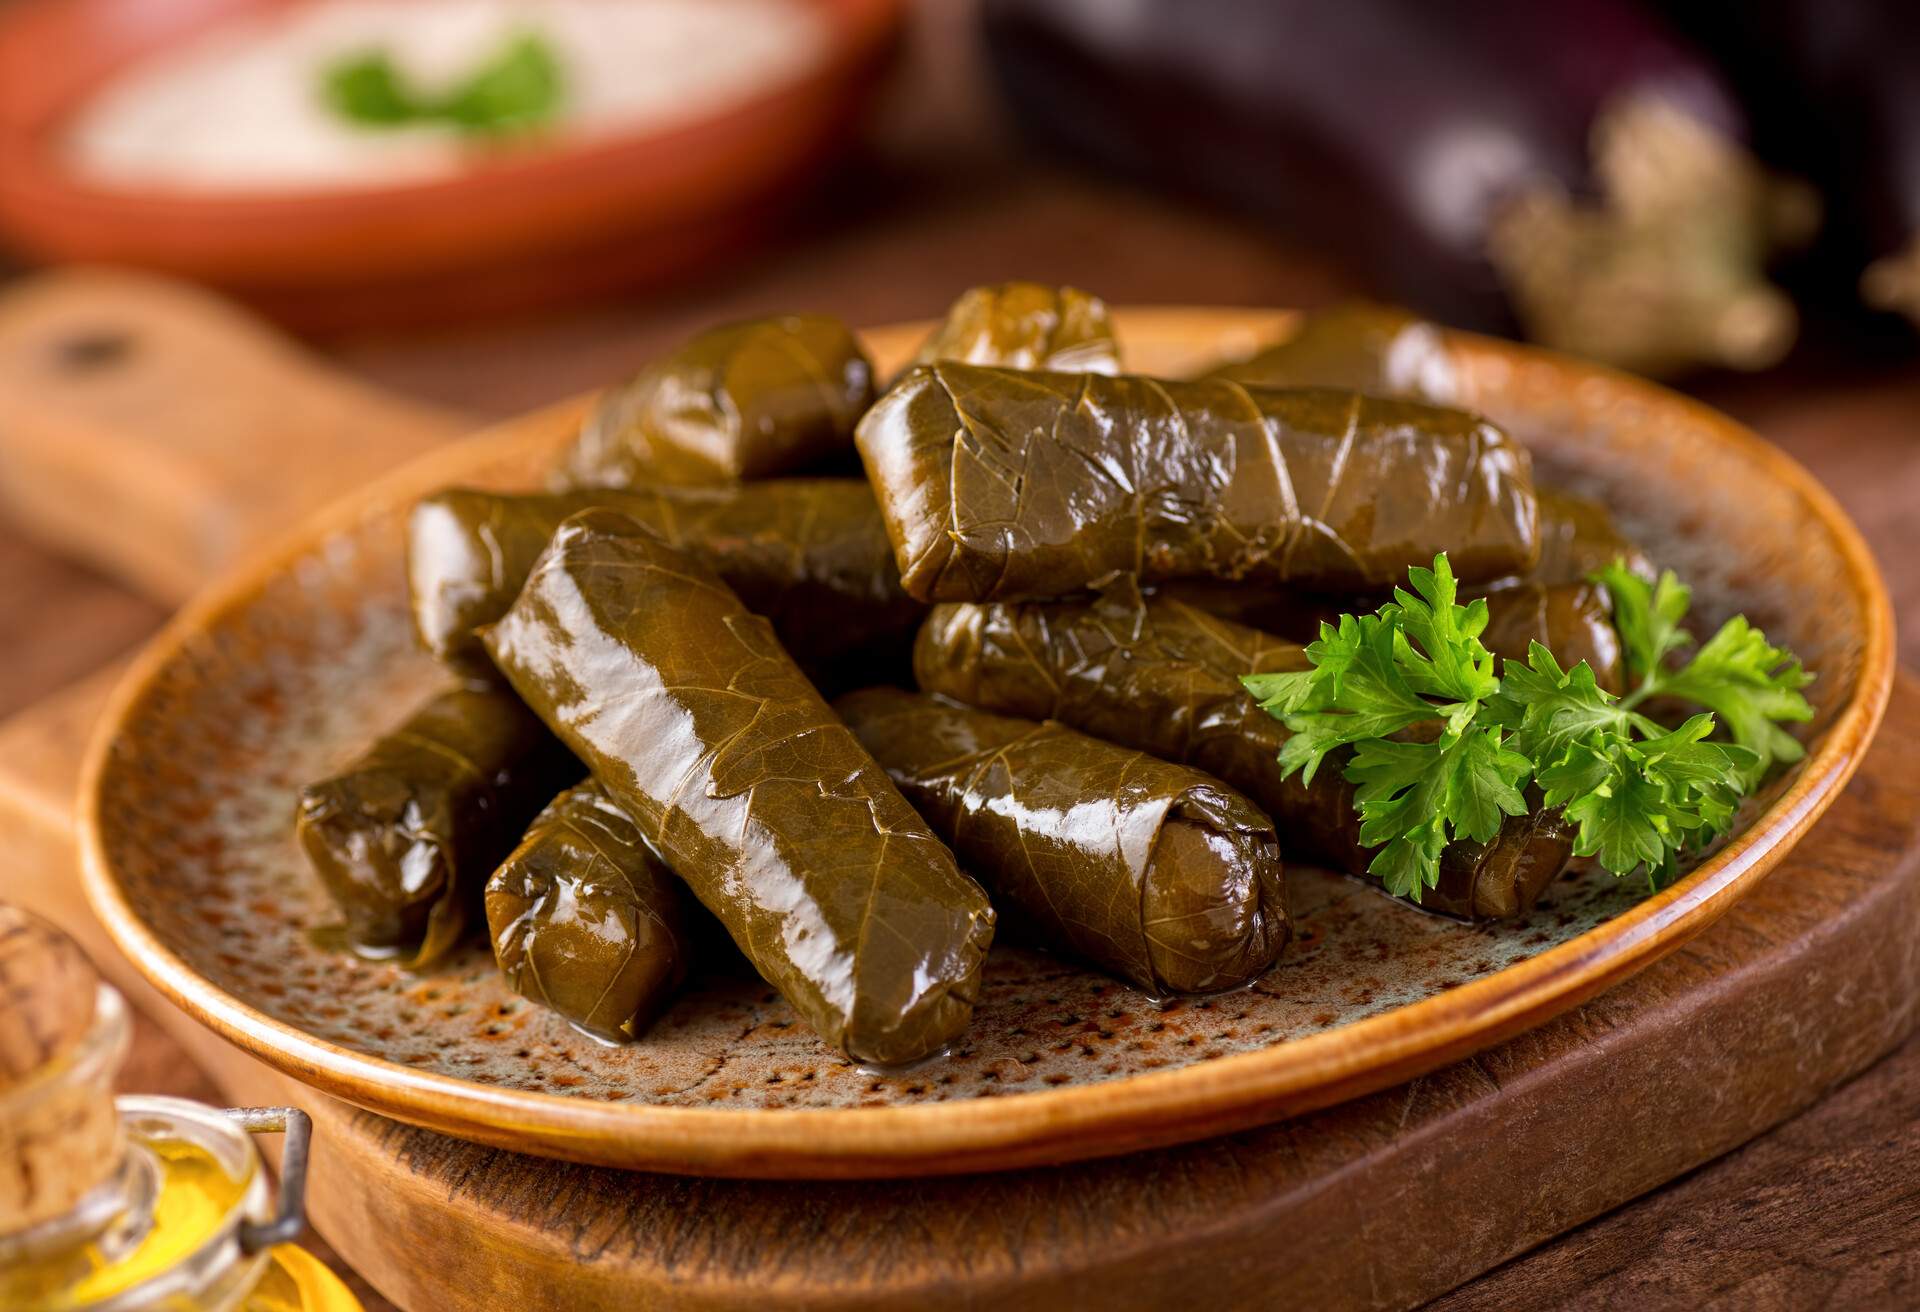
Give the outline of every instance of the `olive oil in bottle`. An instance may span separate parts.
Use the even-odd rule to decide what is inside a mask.
[[[267,1172],[243,1120],[191,1101],[159,1097],[112,1097],[112,1082],[125,1054],[130,1026],[124,999],[97,979],[69,940],[43,922],[0,904],[0,990],[10,1005],[0,1021],[0,1308],[71,1312],[361,1312],[357,1299],[323,1264],[282,1238],[299,1223],[277,1220]],[[248,1123],[288,1130],[290,1163],[304,1156],[307,1121],[299,1112],[280,1109],[271,1114],[241,1113]]]

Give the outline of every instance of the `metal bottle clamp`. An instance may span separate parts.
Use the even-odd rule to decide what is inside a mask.
[[[283,1133],[285,1137],[280,1167],[279,1203],[276,1216],[265,1222],[242,1221],[237,1234],[241,1250],[250,1256],[269,1247],[295,1240],[307,1227],[304,1199],[312,1125],[309,1115],[294,1107],[227,1108],[224,1114],[251,1134]]]

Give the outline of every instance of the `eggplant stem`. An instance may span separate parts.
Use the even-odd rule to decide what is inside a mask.
[[[1860,292],[1863,300],[1874,308],[1903,314],[1920,326],[1920,234],[1902,248],[1876,260],[1865,269],[1860,278]]]
[[[1772,176],[1744,148],[1660,98],[1640,95],[1611,104],[1596,118],[1591,146],[1602,195],[1598,201],[1575,200],[1556,186],[1531,185],[1510,198],[1493,220],[1489,253],[1530,336],[1551,346],[1650,374],[1672,373],[1704,363],[1748,370],[1777,362],[1793,341],[1797,321],[1791,302],[1763,277],[1767,258],[1784,245],[1805,242],[1818,223],[1818,197],[1805,184]]]

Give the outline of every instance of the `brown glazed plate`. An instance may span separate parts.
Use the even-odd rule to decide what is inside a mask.
[[[1890,607],[1877,569],[1853,525],[1805,469],[1723,415],[1643,381],[1515,345],[1457,336],[1472,401],[1529,443],[1545,479],[1606,498],[1634,536],[1696,587],[1696,617],[1709,625],[1741,610],[1817,669],[1807,758],[1750,803],[1738,834],[1658,895],[1594,871],[1563,878],[1525,921],[1477,928],[1415,913],[1359,883],[1296,867],[1291,881],[1299,938],[1253,987],[1215,997],[1160,1001],[1045,955],[996,946],[971,1028],[951,1052],[906,1072],[866,1071],[825,1048],[757,978],[724,970],[696,980],[639,1044],[606,1048],[507,991],[481,944],[424,974],[346,958],[310,937],[334,916],[291,838],[295,789],[338,766],[444,677],[412,646],[402,572],[402,519],[415,497],[451,482],[528,487],[575,427],[586,402],[563,403],[434,454],[336,505],[184,610],[136,663],[94,743],[83,789],[85,873],[90,898],[117,942],[161,990],[215,1031],[292,1077],[366,1108],[476,1142],[608,1166],[733,1176],[872,1177],[994,1169],[1065,1161],[1206,1137],[1289,1116],[1402,1081],[1548,1020],[1679,946],[1751,890],[1832,801],[1859,763],[1888,698],[1893,662]],[[1120,313],[1122,345],[1138,370],[1182,374],[1284,333],[1288,315],[1248,310],[1161,309]],[[906,326],[869,335],[883,374],[906,358],[924,328]]]

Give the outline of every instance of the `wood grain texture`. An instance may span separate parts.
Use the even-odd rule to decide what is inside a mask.
[[[0,847],[9,857],[0,867],[0,897],[46,918],[72,935],[103,972],[125,991],[136,974],[109,942],[87,905],[78,880],[73,798],[84,743],[127,665],[123,661],[106,667],[0,724]],[[158,994],[140,980],[135,1004],[159,1003]]]
[[[122,653],[157,630],[167,614],[166,607],[79,563],[53,556],[11,520],[0,516],[0,716],[9,716],[56,693],[72,680]]]
[[[285,531],[302,513],[466,428],[464,418],[319,370],[303,350],[217,299],[180,285],[121,272],[54,273],[14,284],[0,299],[0,500],[13,518],[49,542],[134,582],[150,596],[176,603],[242,551]]]
[[[1920,1037],[1815,1107],[1713,1165],[1621,1210],[1590,1223],[1430,1305],[1437,1312],[1490,1312],[1495,1309],[1552,1307],[1582,1312],[1607,1308],[1738,1310],[1757,1308],[1912,1308],[1920,1302],[1920,1108]]]

